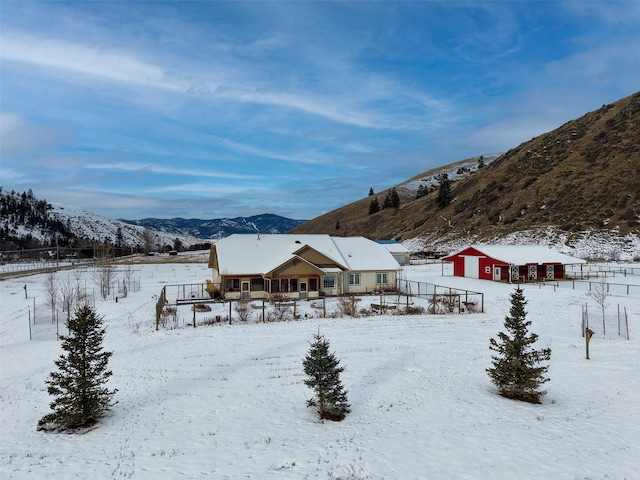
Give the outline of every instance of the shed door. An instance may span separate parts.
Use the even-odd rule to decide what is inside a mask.
[[[547,265],[547,279],[554,279],[554,265]]]
[[[479,257],[469,256],[464,256],[464,276],[471,278],[479,278]]]

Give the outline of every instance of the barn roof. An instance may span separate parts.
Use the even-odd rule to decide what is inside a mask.
[[[234,234],[218,241],[215,245],[218,261],[218,271],[222,274],[265,274],[296,256],[296,252],[305,246],[309,246],[349,271],[396,270],[400,268],[397,262],[384,246],[363,237],[334,237],[324,234],[270,234],[266,235],[248,234]]]
[[[539,245],[471,245],[471,247],[489,257],[515,265],[523,265],[531,263],[542,264],[552,263],[569,264],[587,263],[585,260],[576,258]],[[453,254],[449,257],[457,255]]]

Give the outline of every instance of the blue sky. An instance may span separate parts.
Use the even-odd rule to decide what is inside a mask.
[[[0,9],[0,183],[5,190],[32,190],[37,197],[80,206],[113,218],[218,218],[270,213],[306,220],[366,196],[370,187],[380,191],[434,167],[486,153],[501,152],[640,89],[640,1],[515,2],[253,2],[159,1],[42,2],[1,0]]]

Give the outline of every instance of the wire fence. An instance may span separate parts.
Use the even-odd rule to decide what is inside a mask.
[[[619,265],[606,265],[583,264],[579,265],[565,265],[565,273],[568,278],[577,278],[581,279],[590,278],[610,278],[634,276],[640,276],[640,267],[634,267]]]
[[[589,309],[587,304],[582,306],[582,323],[581,321],[582,336],[584,337],[588,328],[593,335],[610,338],[621,337],[628,340],[630,339],[629,317],[626,307],[622,307],[618,304],[615,312],[613,314],[610,309],[603,312],[599,309]]]
[[[553,288],[555,290],[559,288],[569,288],[575,290],[580,290],[586,292],[590,292],[597,288],[601,288],[601,284],[607,293],[621,295],[640,295],[640,284],[603,282],[603,280],[594,281],[586,280],[546,280],[538,283],[540,288],[545,287]]]

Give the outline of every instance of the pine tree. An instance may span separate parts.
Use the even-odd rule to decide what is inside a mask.
[[[490,340],[490,349],[499,354],[492,357],[493,367],[486,370],[502,396],[513,399],[525,401],[532,403],[540,403],[540,397],[547,392],[539,390],[540,385],[548,381],[543,375],[547,370],[549,366],[539,366],[540,362],[550,360],[551,351],[549,348],[540,350],[532,350],[531,345],[536,342],[538,335],[527,332],[531,322],[526,320],[525,301],[522,290],[518,288],[511,296],[511,304],[510,315],[505,318],[504,325],[508,333],[498,332],[499,342],[492,338]]]
[[[393,187],[390,194],[391,207],[395,209],[398,209],[400,205],[400,198],[395,187]]]
[[[443,208],[449,204],[452,199],[451,182],[447,174],[445,173],[440,176],[439,183],[439,188],[438,195],[436,201],[438,207]]]
[[[61,336],[62,348],[65,352],[54,362],[59,371],[51,372],[47,382],[47,392],[56,398],[49,406],[54,411],[46,415],[38,422],[38,430],[66,430],[91,426],[97,422],[108,410],[113,396],[117,390],[109,390],[104,386],[112,373],[106,366],[112,353],[103,351],[102,342],[105,332],[102,317],[97,316],[90,306],[85,304],[76,311],[75,316],[67,322],[69,336]]]
[[[369,194],[367,195],[372,196],[374,195],[374,191],[372,187],[370,187]]]
[[[340,367],[339,363],[334,354],[329,352],[329,342],[324,336],[316,334],[308,353],[303,362],[304,371],[308,378],[303,382],[314,391],[315,397],[308,401],[308,405],[317,407],[320,419],[326,419],[334,421],[341,421],[350,411],[347,397],[340,380],[340,374],[344,371],[344,367]]]
[[[382,209],[387,209],[392,207],[391,199],[390,194],[387,194],[385,197],[382,207]]]
[[[380,206],[377,197],[373,197],[375,198],[371,201],[369,208],[369,215],[376,213],[380,211]]]

